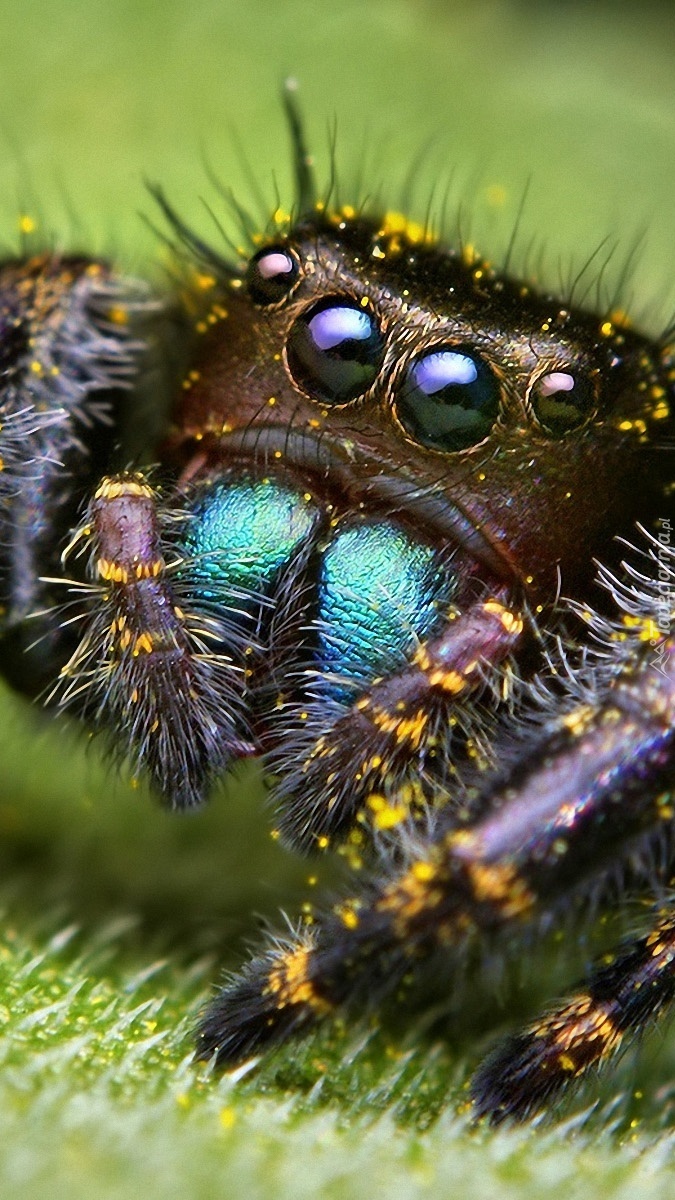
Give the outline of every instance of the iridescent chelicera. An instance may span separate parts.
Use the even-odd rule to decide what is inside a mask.
[[[336,207],[317,197],[295,107],[289,97],[298,193],[294,217],[255,238],[247,261],[221,253],[195,236],[156,191],[184,272],[178,303],[188,362],[166,432],[145,450],[161,469],[124,470],[137,445],[151,353],[177,356],[152,330],[159,302],[100,261],[51,254],[7,261],[0,268],[0,575],[3,597],[2,670],[15,686],[105,732],[114,751],[148,775],[172,808],[195,807],[235,758],[262,754],[273,783],[279,829],[288,843],[312,854],[338,848],[357,874],[354,889],[258,956],[218,994],[202,1019],[197,1053],[225,1066],[395,988],[432,954],[460,957],[475,939],[545,926],[629,864],[634,886],[659,889],[671,879],[675,705],[673,504],[675,352],[672,331],[653,341],[615,311],[592,313],[496,269],[469,248],[450,249],[401,214]],[[543,1110],[564,1087],[611,1058],[675,993],[675,910],[661,899],[644,933],[598,964],[578,990],[499,1047],[473,1076],[474,1111],[495,1121]]]

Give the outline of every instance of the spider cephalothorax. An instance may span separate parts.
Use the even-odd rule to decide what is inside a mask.
[[[475,935],[536,923],[626,859],[635,871],[641,847],[671,831],[675,694],[672,624],[675,568],[669,537],[673,479],[673,346],[638,334],[618,312],[588,313],[496,270],[468,248],[452,251],[397,213],[370,215],[316,201],[296,116],[291,108],[299,189],[298,217],[259,240],[247,262],[231,262],[198,240],[156,193],[189,262],[184,309],[192,340],[191,358],[162,448],[160,469],[106,474],[105,441],[124,440],[128,409],[143,376],[143,344],[132,333],[149,305],[140,292],[88,260],[44,258],[6,264],[0,272],[2,578],[5,608],[4,670],[108,735],[176,808],[195,805],[233,758],[262,753],[273,778],[279,828],[288,841],[310,852],[337,846],[367,881],[227,985],[204,1018],[198,1052],[229,1063],[338,1009],[398,985],[416,961],[439,950],[458,955]],[[661,910],[650,933],[593,976],[586,991],[521,1034],[475,1077],[476,1107],[494,1117],[523,1115],[621,1046],[625,1036],[671,999],[675,918]],[[637,543],[634,566],[619,566],[618,535]]]

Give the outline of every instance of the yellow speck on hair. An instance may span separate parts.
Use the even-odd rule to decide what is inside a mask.
[[[411,220],[402,213],[394,210],[385,213],[381,228],[378,232],[378,236],[384,236],[389,237],[402,236],[411,244],[434,244],[437,240],[427,226]]]
[[[356,929],[359,924],[359,918],[355,909],[356,901],[347,901],[341,905],[337,906],[334,911],[345,927],[349,929]]]
[[[421,883],[431,882],[435,877],[436,873],[436,869],[432,863],[422,860],[413,864],[411,868],[411,873],[416,880]]]
[[[237,1117],[236,1110],[231,1106],[224,1106],[219,1113],[219,1122],[222,1128],[229,1131],[235,1124]]]
[[[34,233],[37,227],[36,221],[31,216],[24,214],[19,218],[18,227],[21,234],[28,235]]]
[[[403,804],[392,804],[382,794],[372,793],[367,799],[366,803],[373,815],[372,822],[374,828],[382,831],[393,828],[405,821],[409,814],[409,808]]]
[[[624,328],[622,329],[630,328],[631,324],[630,316],[625,310],[616,308],[609,313],[609,319],[615,327]]]

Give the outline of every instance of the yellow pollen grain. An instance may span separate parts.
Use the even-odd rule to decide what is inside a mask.
[[[24,235],[29,235],[36,231],[37,225],[35,220],[26,213],[19,218],[18,224],[19,232]]]
[[[631,322],[629,315],[625,310],[616,308],[612,310],[609,315],[609,319],[614,326],[618,326],[620,328],[630,328]]]
[[[437,240],[426,226],[411,220],[402,213],[394,210],[385,213],[379,236],[393,237],[397,235],[404,237],[410,244],[433,244]]]
[[[352,930],[357,928],[359,924],[359,918],[353,906],[353,902],[348,902],[340,906],[336,907],[335,912],[338,917],[342,922],[345,927]]]
[[[393,828],[406,820],[409,815],[409,808],[403,804],[391,804],[382,794],[372,793],[367,799],[366,804],[373,814],[372,823],[374,828],[382,831]]]
[[[573,1059],[568,1054],[562,1054],[558,1056],[558,1064],[561,1069],[569,1073],[576,1073],[576,1065]]]
[[[423,860],[413,864],[411,868],[411,873],[416,880],[421,883],[431,882],[436,877],[436,868],[432,863]]]

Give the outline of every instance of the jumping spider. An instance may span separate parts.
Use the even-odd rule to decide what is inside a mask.
[[[172,808],[194,807],[234,758],[262,754],[273,779],[280,832],[289,844],[311,853],[338,846],[359,875],[355,889],[252,960],[214,999],[200,1024],[198,1054],[225,1066],[396,987],[430,955],[460,956],[474,939],[548,925],[622,868],[631,886],[652,889],[656,907],[648,931],[596,966],[579,991],[497,1048],[472,1080],[475,1111],[492,1119],[520,1118],[547,1106],[563,1087],[609,1059],[675,994],[675,914],[667,895],[672,862],[675,702],[675,555],[672,547],[675,348],[672,331],[650,341],[617,312],[591,313],[496,270],[468,247],[447,250],[425,229],[394,213],[368,214],[318,199],[296,109],[288,100],[297,182],[295,216],[255,238],[247,262],[202,243],[155,190],[180,261],[181,330],[191,334],[190,361],[152,472],[121,469],[146,371],[142,328],[153,314],[148,295],[97,260],[49,255],[6,261],[0,269],[2,666],[14,685],[76,714],[152,780]]]

